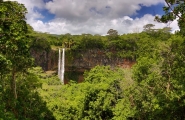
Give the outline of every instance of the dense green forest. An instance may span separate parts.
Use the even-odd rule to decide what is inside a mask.
[[[167,27],[160,29],[154,29],[152,24],[143,25],[144,30],[140,33],[135,33],[119,35],[117,31],[112,29],[108,30],[108,36],[86,34],[78,35],[71,35],[70,33],[62,35],[56,35],[45,33],[41,33],[34,31],[32,27],[26,23],[25,18],[27,11],[23,4],[7,1],[0,0],[0,120],[150,120],[181,120],[185,119],[185,40],[184,36],[185,30],[184,2],[181,0],[178,3],[174,0],[165,0],[169,7],[164,7],[165,15],[155,18],[159,22],[166,22],[171,21],[179,17],[178,23],[181,30],[173,34],[170,33],[171,28]],[[89,70],[84,73],[84,81],[81,83],[76,83],[75,78],[65,85],[61,84],[57,74],[48,74],[39,67],[34,65],[34,58],[31,57],[30,49],[38,50],[43,49],[47,51],[52,49],[56,50],[63,47],[67,48],[70,51],[72,56],[78,54],[78,50],[85,50],[97,48],[104,50],[110,49],[117,52],[114,54],[110,52],[106,55],[110,57],[120,57],[135,61],[135,65],[130,69],[116,68],[109,66],[97,66]],[[169,13],[169,9],[174,11]]]

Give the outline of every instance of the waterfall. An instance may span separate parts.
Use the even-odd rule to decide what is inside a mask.
[[[60,79],[63,84],[64,82],[64,73],[65,69],[64,71],[65,59],[65,49],[63,47],[62,54],[62,58],[61,71],[61,79]]]
[[[61,52],[59,47],[59,53],[58,66],[58,76],[60,80],[61,66],[60,68],[61,64]]]
[[[64,75],[65,67],[64,69],[65,63],[65,50],[63,47],[62,52],[62,60],[61,57],[61,51],[59,48],[59,54],[58,67],[58,74],[59,78],[64,85]]]

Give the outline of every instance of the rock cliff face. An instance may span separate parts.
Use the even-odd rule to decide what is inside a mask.
[[[92,50],[84,50],[86,51],[81,50],[73,52],[66,50],[65,65],[66,69],[74,69],[74,68],[82,70],[83,69],[90,69],[98,65],[111,65],[109,66],[114,67],[118,66],[124,68],[130,68],[135,62],[135,61],[127,59],[115,57],[114,55],[115,53],[114,51],[102,50],[98,49],[94,49]],[[42,67],[44,71],[52,70],[56,70],[58,66],[58,51],[51,50],[47,52],[48,51],[42,50],[36,50],[32,49],[31,51],[31,55],[35,58],[35,64]],[[111,56],[107,54],[107,53],[111,53]]]
[[[30,51],[32,56],[35,60],[35,65],[37,66],[41,66],[44,71],[53,70],[55,70],[57,68],[58,62],[58,53],[56,51],[52,50],[48,51],[44,50],[39,50],[31,49],[31,51]]]
[[[136,62],[133,60],[121,58],[116,57],[115,54],[117,52],[113,51],[105,50],[96,49],[92,49],[94,50],[89,50],[81,51],[83,50],[76,51],[75,55],[71,61],[68,61],[68,58],[66,58],[66,67],[74,67],[80,69],[90,69],[98,65],[111,65],[109,66],[114,67],[118,66],[124,68],[129,68]]]
[[[115,56],[116,51],[104,50],[96,49],[92,49],[90,50],[80,50],[76,51],[66,50],[65,55],[65,83],[72,79],[76,79],[79,82],[83,81],[83,74],[85,70],[88,70],[98,65],[109,65],[112,67],[116,67],[116,66],[124,68],[129,68],[136,62],[128,59],[120,58],[119,58]],[[44,71],[53,70],[57,70],[58,64],[58,51],[52,50],[48,51],[42,50],[36,50],[32,49],[31,51],[31,55],[35,58],[35,64],[36,66],[40,66],[42,67]]]

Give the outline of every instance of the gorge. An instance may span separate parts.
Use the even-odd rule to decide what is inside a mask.
[[[104,66],[109,65],[112,67],[130,68],[135,62],[135,60],[127,58],[115,57],[115,55],[116,51],[111,50],[107,49],[108,50],[97,49],[77,50],[75,50],[75,51],[68,48],[62,49],[63,50],[60,49],[56,50],[52,49],[49,51],[42,50],[38,51],[36,51],[32,50],[31,53],[35,60],[35,64],[38,66],[41,66],[44,71],[58,71],[59,78],[61,81],[61,82],[65,84],[69,82],[69,80],[73,80],[76,79],[78,83],[83,81],[83,74],[85,70],[89,70],[94,67],[98,65],[102,65]],[[62,70],[63,69],[64,71],[64,68],[63,67],[65,67],[65,74],[64,78],[63,78],[61,74],[64,74]],[[58,67],[63,65],[62,61],[65,61],[65,65],[66,66],[61,67]],[[64,50],[65,52],[65,60],[64,57]],[[60,59],[61,59],[61,61],[57,60]]]
[[[58,66],[58,76],[62,84],[64,84],[64,76],[65,66],[64,68],[65,64],[65,48],[62,48],[62,59],[61,56],[61,51],[59,47],[59,53]]]

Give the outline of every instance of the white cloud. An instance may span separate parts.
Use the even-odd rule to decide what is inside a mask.
[[[177,19],[173,21],[168,23],[168,27],[171,27],[172,29],[172,33],[176,33],[174,32],[180,30],[178,26],[178,24]]]
[[[139,10],[141,6],[139,4],[146,6],[154,5],[159,3],[163,3],[163,0],[54,0],[44,4],[43,0],[16,0],[19,2],[24,4],[28,10],[27,18],[27,22],[37,31],[47,32],[55,34],[66,34],[64,33],[79,34],[83,33],[98,34],[105,35],[109,29],[117,29],[119,34],[129,33],[136,30],[141,32],[144,25],[151,23],[156,25],[155,28],[161,28],[167,26],[165,24],[154,22],[154,16],[150,15],[146,15],[140,18],[133,19],[128,16],[136,14],[136,10]],[[55,18],[47,22],[44,22],[38,19],[44,17],[43,15],[34,9],[36,7],[42,9],[47,9],[50,13],[55,14]],[[178,29],[176,22],[172,22],[171,26],[173,30]]]
[[[54,0],[47,3],[46,2],[46,7],[50,12],[51,13],[56,15],[57,16],[55,17],[64,18],[71,21],[75,21],[82,22],[86,21],[91,18],[95,19],[102,18],[110,19],[122,17],[131,15],[136,14],[136,10],[138,10],[142,7],[138,4],[141,4],[145,6],[148,6],[160,3],[161,2],[162,4],[163,0]]]
[[[162,28],[167,26],[167,25],[162,23],[158,23],[154,21],[154,16],[148,14],[140,18],[133,19],[128,16],[123,16],[125,17],[110,20],[108,19],[90,19],[87,21],[86,22],[77,24],[63,19],[56,19],[52,21],[45,23],[44,23],[41,21],[34,22],[32,25],[35,29],[36,31],[40,31],[58,34],[63,34],[67,33],[78,34],[84,33],[99,34],[106,34],[109,29],[117,29],[119,34],[129,33],[133,32],[136,28],[140,33],[143,29],[143,26],[150,23],[153,24],[155,24],[155,28]]]
[[[35,20],[39,18],[44,18],[44,16],[33,8],[44,9],[45,7],[45,2],[44,4],[43,0],[4,0],[7,1],[16,1],[20,3],[24,4],[28,11],[28,15],[27,13],[26,17],[28,21],[33,20]]]

